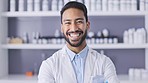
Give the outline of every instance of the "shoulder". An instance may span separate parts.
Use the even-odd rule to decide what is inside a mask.
[[[88,55],[89,53],[92,57],[101,58],[102,59],[107,58],[107,56],[103,54],[102,54],[99,52],[93,49],[89,48],[89,50]]]
[[[60,60],[58,59],[60,59],[60,55],[62,52],[61,53],[62,50],[61,49],[57,51],[48,58],[42,62],[40,69],[42,71],[43,71],[50,72],[48,71],[54,72]]]
[[[62,57],[66,55],[65,47],[63,47],[63,48],[57,51],[48,58],[46,58],[48,59],[44,61],[49,62],[55,63],[53,62],[61,61],[58,59],[62,59]]]
[[[44,61],[50,61],[54,62],[56,59],[60,58],[63,53],[62,54],[62,49],[59,50],[54,53],[48,58],[46,58],[48,59]]]
[[[102,54],[99,52],[93,49],[89,48],[89,50],[88,55],[95,60],[96,58],[97,60],[97,62],[100,63],[105,64],[103,63],[108,63],[112,62],[111,59],[107,56],[103,54]]]

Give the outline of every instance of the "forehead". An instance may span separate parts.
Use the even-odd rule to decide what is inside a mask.
[[[82,10],[74,8],[70,8],[66,10],[65,10],[62,16],[62,20],[69,19],[83,18],[85,19],[84,14],[84,12]]]

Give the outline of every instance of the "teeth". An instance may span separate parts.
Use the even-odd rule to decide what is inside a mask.
[[[72,34],[68,34],[72,37],[76,37],[80,36],[80,33],[76,34],[70,33]]]

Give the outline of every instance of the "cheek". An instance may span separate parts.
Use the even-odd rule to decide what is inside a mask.
[[[86,25],[82,25],[84,26],[81,26],[81,30],[84,32],[89,29],[88,28]]]
[[[65,32],[66,27],[63,25],[62,24],[61,31],[62,33],[66,33]]]
[[[69,31],[65,28],[67,27],[64,27],[61,29],[62,33],[66,35],[66,32]]]

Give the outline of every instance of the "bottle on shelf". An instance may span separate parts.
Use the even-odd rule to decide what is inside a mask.
[[[48,11],[48,0],[43,0],[42,3],[42,11]]]
[[[113,0],[109,0],[108,3],[108,11],[113,11]]]
[[[60,11],[62,8],[64,4],[63,0],[59,0],[58,3],[58,10]]]
[[[68,0],[64,0],[64,5],[70,1]]]
[[[126,0],[126,11],[131,11],[131,0]]]
[[[136,11],[137,9],[137,0],[131,0],[131,11]]]
[[[37,44],[39,40],[40,34],[39,32],[33,32],[32,35],[32,37],[31,41],[33,41],[30,43]]]
[[[90,0],[85,0],[84,2],[86,6],[88,11],[92,10],[89,8],[91,8],[90,5]]]
[[[114,43],[116,41],[113,42],[113,38],[108,38],[108,43],[110,44]]]
[[[40,0],[34,0],[34,11],[40,11]]]
[[[19,0],[18,7],[18,11],[24,11],[24,0]]]
[[[147,34],[145,28],[142,28],[143,38],[143,43],[144,43],[148,42],[145,40],[147,40],[146,35]]]
[[[33,69],[33,73],[34,75],[38,75],[38,64],[35,62],[33,66],[34,68]]]
[[[145,41],[146,37],[145,34],[146,36],[145,29],[141,28],[139,28],[138,30],[137,28],[137,32],[138,36],[137,34],[138,37],[137,37],[139,41],[140,44],[147,43]]]
[[[129,39],[128,36],[128,31],[124,31],[123,36],[123,42],[126,44],[128,44],[129,41],[127,40]]]
[[[72,1],[78,1],[76,0],[69,0]]]
[[[96,11],[101,11],[102,9],[102,3],[101,5],[102,1],[100,0],[96,0]]]
[[[94,44],[95,42],[95,38],[94,40],[95,33],[93,32],[89,32],[88,34],[88,38],[90,39],[87,39],[89,44]]]
[[[91,11],[95,11],[96,9],[96,0],[91,0]]]
[[[53,11],[57,11],[58,9],[57,10],[58,1],[56,0],[52,0],[51,7],[52,12]]]
[[[54,37],[60,37],[61,35],[60,34],[60,30],[56,29],[55,32]]]
[[[16,0],[10,0],[10,12],[12,12],[16,11]]]
[[[26,32],[24,32],[23,35],[23,43],[29,43],[28,37],[28,33]]]
[[[48,43],[47,39],[43,38],[42,40],[42,44],[47,44]]]
[[[148,0],[145,0],[145,10],[148,11]]]
[[[102,37],[102,32],[100,31],[97,32],[97,37]]]
[[[27,11],[33,11],[33,0],[27,0]]]
[[[126,11],[126,0],[120,0],[120,11]]]
[[[113,39],[113,43],[116,44],[118,43],[118,38],[114,37]]]
[[[144,80],[148,79],[148,70],[143,68],[129,68],[128,71],[128,75],[130,80]]]
[[[134,29],[136,28],[130,28],[132,29],[129,29],[125,31],[124,31],[123,35],[123,39],[124,43],[135,44],[145,44],[147,39],[146,36],[147,33],[146,30],[143,28]]]
[[[113,11],[119,11],[120,9],[119,10],[120,6],[119,8],[120,4],[119,0],[114,0],[113,5]],[[109,8],[109,7],[108,6],[108,8]]]
[[[141,0],[139,1],[140,11],[145,11],[145,0]]]
[[[128,30],[129,38],[129,43],[131,44],[135,43],[134,42],[133,38],[134,39],[133,37],[133,33],[136,31],[134,30],[136,29],[132,28]]]
[[[108,37],[109,35],[109,30],[107,29],[103,29],[102,31],[103,37]]]
[[[107,11],[108,5],[108,4],[107,0],[102,0],[102,11]]]
[[[83,0],[77,0],[77,2],[83,3]]]
[[[135,75],[134,70],[134,68],[129,68],[128,73],[129,78],[132,80],[134,79],[134,73]]]

